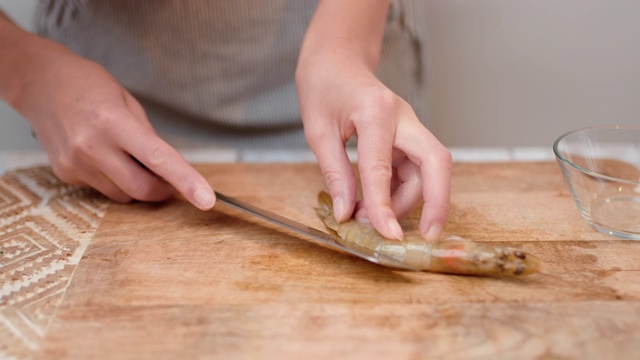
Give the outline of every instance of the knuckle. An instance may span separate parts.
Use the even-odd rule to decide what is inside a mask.
[[[68,152],[58,156],[51,161],[51,167],[53,172],[55,176],[63,182],[67,184],[74,185],[80,185],[83,183],[77,175],[80,173],[79,166],[79,161],[72,156]]]
[[[116,122],[116,120],[122,116],[114,107],[107,105],[100,105],[92,108],[90,115],[91,125],[97,133],[102,134],[110,132]]]
[[[153,146],[150,152],[149,161],[150,165],[155,167],[164,165],[169,162],[172,156],[172,152],[170,147],[169,147],[164,144],[158,144]]]
[[[312,122],[313,123],[305,123],[303,128],[306,141],[307,141],[312,148],[316,145],[321,144],[322,142],[321,138],[324,137],[324,133],[319,126]]]
[[[344,182],[344,178],[341,173],[335,170],[327,170],[322,172],[326,183],[330,188],[336,186],[336,184],[340,184]]]
[[[367,96],[365,98],[367,102],[367,105],[379,108],[384,108],[396,105],[397,103],[398,96],[388,89],[384,87],[376,87],[368,90]]]
[[[68,149],[67,153],[61,160],[71,165],[83,159],[89,158],[94,152],[95,146],[95,142],[91,140],[89,136],[78,136],[71,140],[68,144]]]
[[[389,161],[384,159],[376,158],[370,161],[362,170],[372,177],[379,178],[391,178],[393,170],[391,165]]]
[[[73,170],[69,165],[69,164],[63,161],[57,161],[56,163],[52,163],[52,170],[54,174],[58,179],[64,183],[71,185],[80,185],[81,181],[75,176]]]
[[[327,130],[331,127],[327,124],[331,123],[327,119],[321,116],[317,116],[313,117],[307,117],[305,121],[303,121],[303,128],[305,136],[309,140],[313,140],[319,138],[323,138],[329,136],[329,131]]]
[[[431,156],[436,159],[437,162],[449,165],[452,163],[452,155],[450,151],[444,146],[442,145],[437,145],[432,151],[432,152]]]
[[[384,88],[373,88],[368,90],[366,94],[361,98],[361,102],[353,116],[354,123],[366,121],[371,118],[380,114],[388,114],[397,110],[401,103],[400,98],[388,89]]]

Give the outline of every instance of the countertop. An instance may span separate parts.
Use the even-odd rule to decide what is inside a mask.
[[[71,358],[200,358],[245,359],[261,358],[348,359],[494,358],[632,359],[640,352],[640,243],[613,238],[593,230],[582,221],[566,187],[557,164],[547,158],[536,161],[516,161],[509,159],[454,162],[452,206],[445,232],[492,245],[517,247],[541,257],[542,272],[521,278],[485,278],[393,270],[310,243],[302,237],[223,206],[202,213],[180,198],[159,204],[113,204],[90,190],[60,184],[46,165],[9,169],[0,178],[0,244],[6,253],[0,259],[2,290],[0,301],[0,357]],[[316,193],[325,186],[316,163],[307,159],[283,161],[249,161],[232,156],[212,164],[210,154],[203,154],[197,169],[222,192],[323,230],[314,210]],[[415,230],[418,213],[403,223],[409,233]]]

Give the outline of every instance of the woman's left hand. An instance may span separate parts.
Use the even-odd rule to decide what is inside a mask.
[[[424,200],[420,224],[421,234],[428,240],[434,240],[439,237],[449,211],[451,156],[449,151],[424,127],[409,104],[382,84],[368,66],[350,57],[349,53],[321,52],[310,58],[301,57],[297,74],[297,83],[306,139],[316,155],[330,193],[334,201],[334,210],[337,221],[344,221],[355,213],[355,218],[368,218],[376,229],[387,238],[402,239],[403,235],[398,220],[408,215]],[[357,184],[353,169],[345,149],[345,142],[353,136],[357,136],[358,165],[363,197],[362,204],[356,204]]]

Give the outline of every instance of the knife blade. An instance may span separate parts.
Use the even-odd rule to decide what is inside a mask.
[[[336,242],[336,236],[319,230],[253,205],[215,191],[216,196],[218,201],[232,208],[257,217],[272,223],[296,232],[317,241],[330,248],[342,251],[376,264],[408,270],[417,270],[392,258],[381,254],[381,259],[368,255],[346,247]]]

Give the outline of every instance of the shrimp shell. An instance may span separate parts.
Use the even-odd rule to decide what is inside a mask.
[[[351,219],[338,224],[334,218],[332,199],[328,193],[321,191],[318,195],[318,201],[319,207],[315,210],[328,228],[338,235],[336,241],[342,245],[351,249],[376,258],[384,265],[390,265],[385,263],[385,258],[390,258],[401,263],[418,270],[441,273],[484,276],[519,276],[531,274],[539,271],[540,260],[535,256],[515,248],[492,246],[462,239],[456,240],[440,240],[433,242],[429,242],[418,236],[407,236],[402,241],[387,239],[380,234],[370,225]]]

